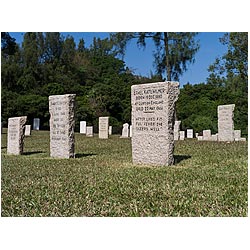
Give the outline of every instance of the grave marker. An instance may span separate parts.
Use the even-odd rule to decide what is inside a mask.
[[[109,123],[109,117],[99,117],[99,138],[102,139],[108,139],[108,135]]]
[[[122,134],[120,138],[128,138],[129,136],[129,125],[130,124],[127,123],[123,124]]]
[[[40,128],[40,118],[34,118],[33,121],[33,130],[39,130]]]
[[[175,121],[174,128],[174,140],[179,140],[179,139],[180,134],[179,136],[180,128],[181,121]]]
[[[31,134],[31,125],[25,125],[25,136],[30,136]]]
[[[86,121],[80,121],[80,133],[82,134],[86,134]]]
[[[89,137],[93,137],[93,126],[87,126],[86,129],[86,136]]]
[[[174,161],[173,153],[174,149],[174,124],[175,102],[177,101],[179,93],[179,83],[175,82],[158,82],[156,83],[152,83],[133,85],[131,88],[132,116],[133,135],[132,138],[132,156],[134,164],[148,164],[165,166],[172,165]]]
[[[188,139],[193,138],[193,129],[187,129],[187,138],[190,138]]]

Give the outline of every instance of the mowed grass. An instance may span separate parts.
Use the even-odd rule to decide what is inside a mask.
[[[97,135],[93,138],[88,138],[78,133],[75,134],[75,147],[76,159],[53,159],[49,157],[49,131],[32,131],[32,136],[25,138],[24,155],[12,156],[6,154],[6,144],[7,138],[6,130],[2,137],[1,174],[1,216],[8,216],[122,216],[247,216],[248,173],[247,168],[247,142],[220,143],[214,142],[199,142],[194,139],[176,142],[175,149],[175,154],[176,165],[169,167],[158,167],[132,164],[131,139],[120,139],[119,136],[113,135],[107,140],[98,139]]]

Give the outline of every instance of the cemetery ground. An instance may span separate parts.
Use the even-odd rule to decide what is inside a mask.
[[[25,137],[24,154],[17,156],[6,155],[7,137],[5,128],[2,135],[1,174],[1,216],[107,216],[111,217],[156,216],[247,216],[248,203],[247,199],[248,187],[247,142],[234,142],[230,143],[197,141],[193,139],[175,142],[175,165],[170,167],[160,167],[132,164],[131,145],[130,138],[122,139],[117,135],[113,135],[108,139],[100,140],[96,134],[92,139],[78,133],[75,134],[75,147],[76,159],[52,159],[49,155],[49,131],[32,131],[31,137]]]

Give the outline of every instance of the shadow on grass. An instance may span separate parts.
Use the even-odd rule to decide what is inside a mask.
[[[189,155],[174,155],[174,163],[176,164],[184,160],[191,158],[191,156]]]
[[[77,153],[76,155],[75,153],[75,158],[80,158],[84,157],[97,155],[98,154],[88,153],[90,154],[86,153],[87,154],[83,153]]]
[[[6,149],[8,147],[1,147],[1,149]]]
[[[23,155],[31,155],[35,154],[46,153],[45,151],[35,151],[31,152],[23,152],[22,156]]]

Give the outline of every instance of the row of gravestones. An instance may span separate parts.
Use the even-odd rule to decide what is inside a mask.
[[[231,104],[229,105],[219,105],[218,108],[218,133],[213,135],[211,134],[211,130],[203,130],[203,136],[198,136],[198,133],[195,134],[196,138],[200,141],[246,141],[246,138],[242,138],[241,135],[241,130],[234,130],[233,113],[235,105],[236,104]],[[175,121],[174,128],[174,140],[184,140],[185,136],[185,131],[180,131],[180,127],[181,121]],[[187,138],[193,138],[193,133],[194,135],[193,129],[187,129]]]
[[[174,164],[174,130],[175,104],[178,98],[179,92],[179,83],[175,82],[159,82],[157,83],[152,83],[133,85],[131,89],[132,117],[132,159],[134,164],[145,164],[165,166]],[[70,158],[74,157],[74,128],[75,122],[74,118],[75,94],[67,94],[65,95],[49,96],[50,128],[50,156],[56,158]],[[26,117],[9,118],[8,131],[8,143],[7,152],[12,153],[16,152],[21,153],[23,142],[23,127],[26,121]],[[99,138],[108,138],[108,117],[99,117]],[[124,134],[129,129],[126,124]]]

